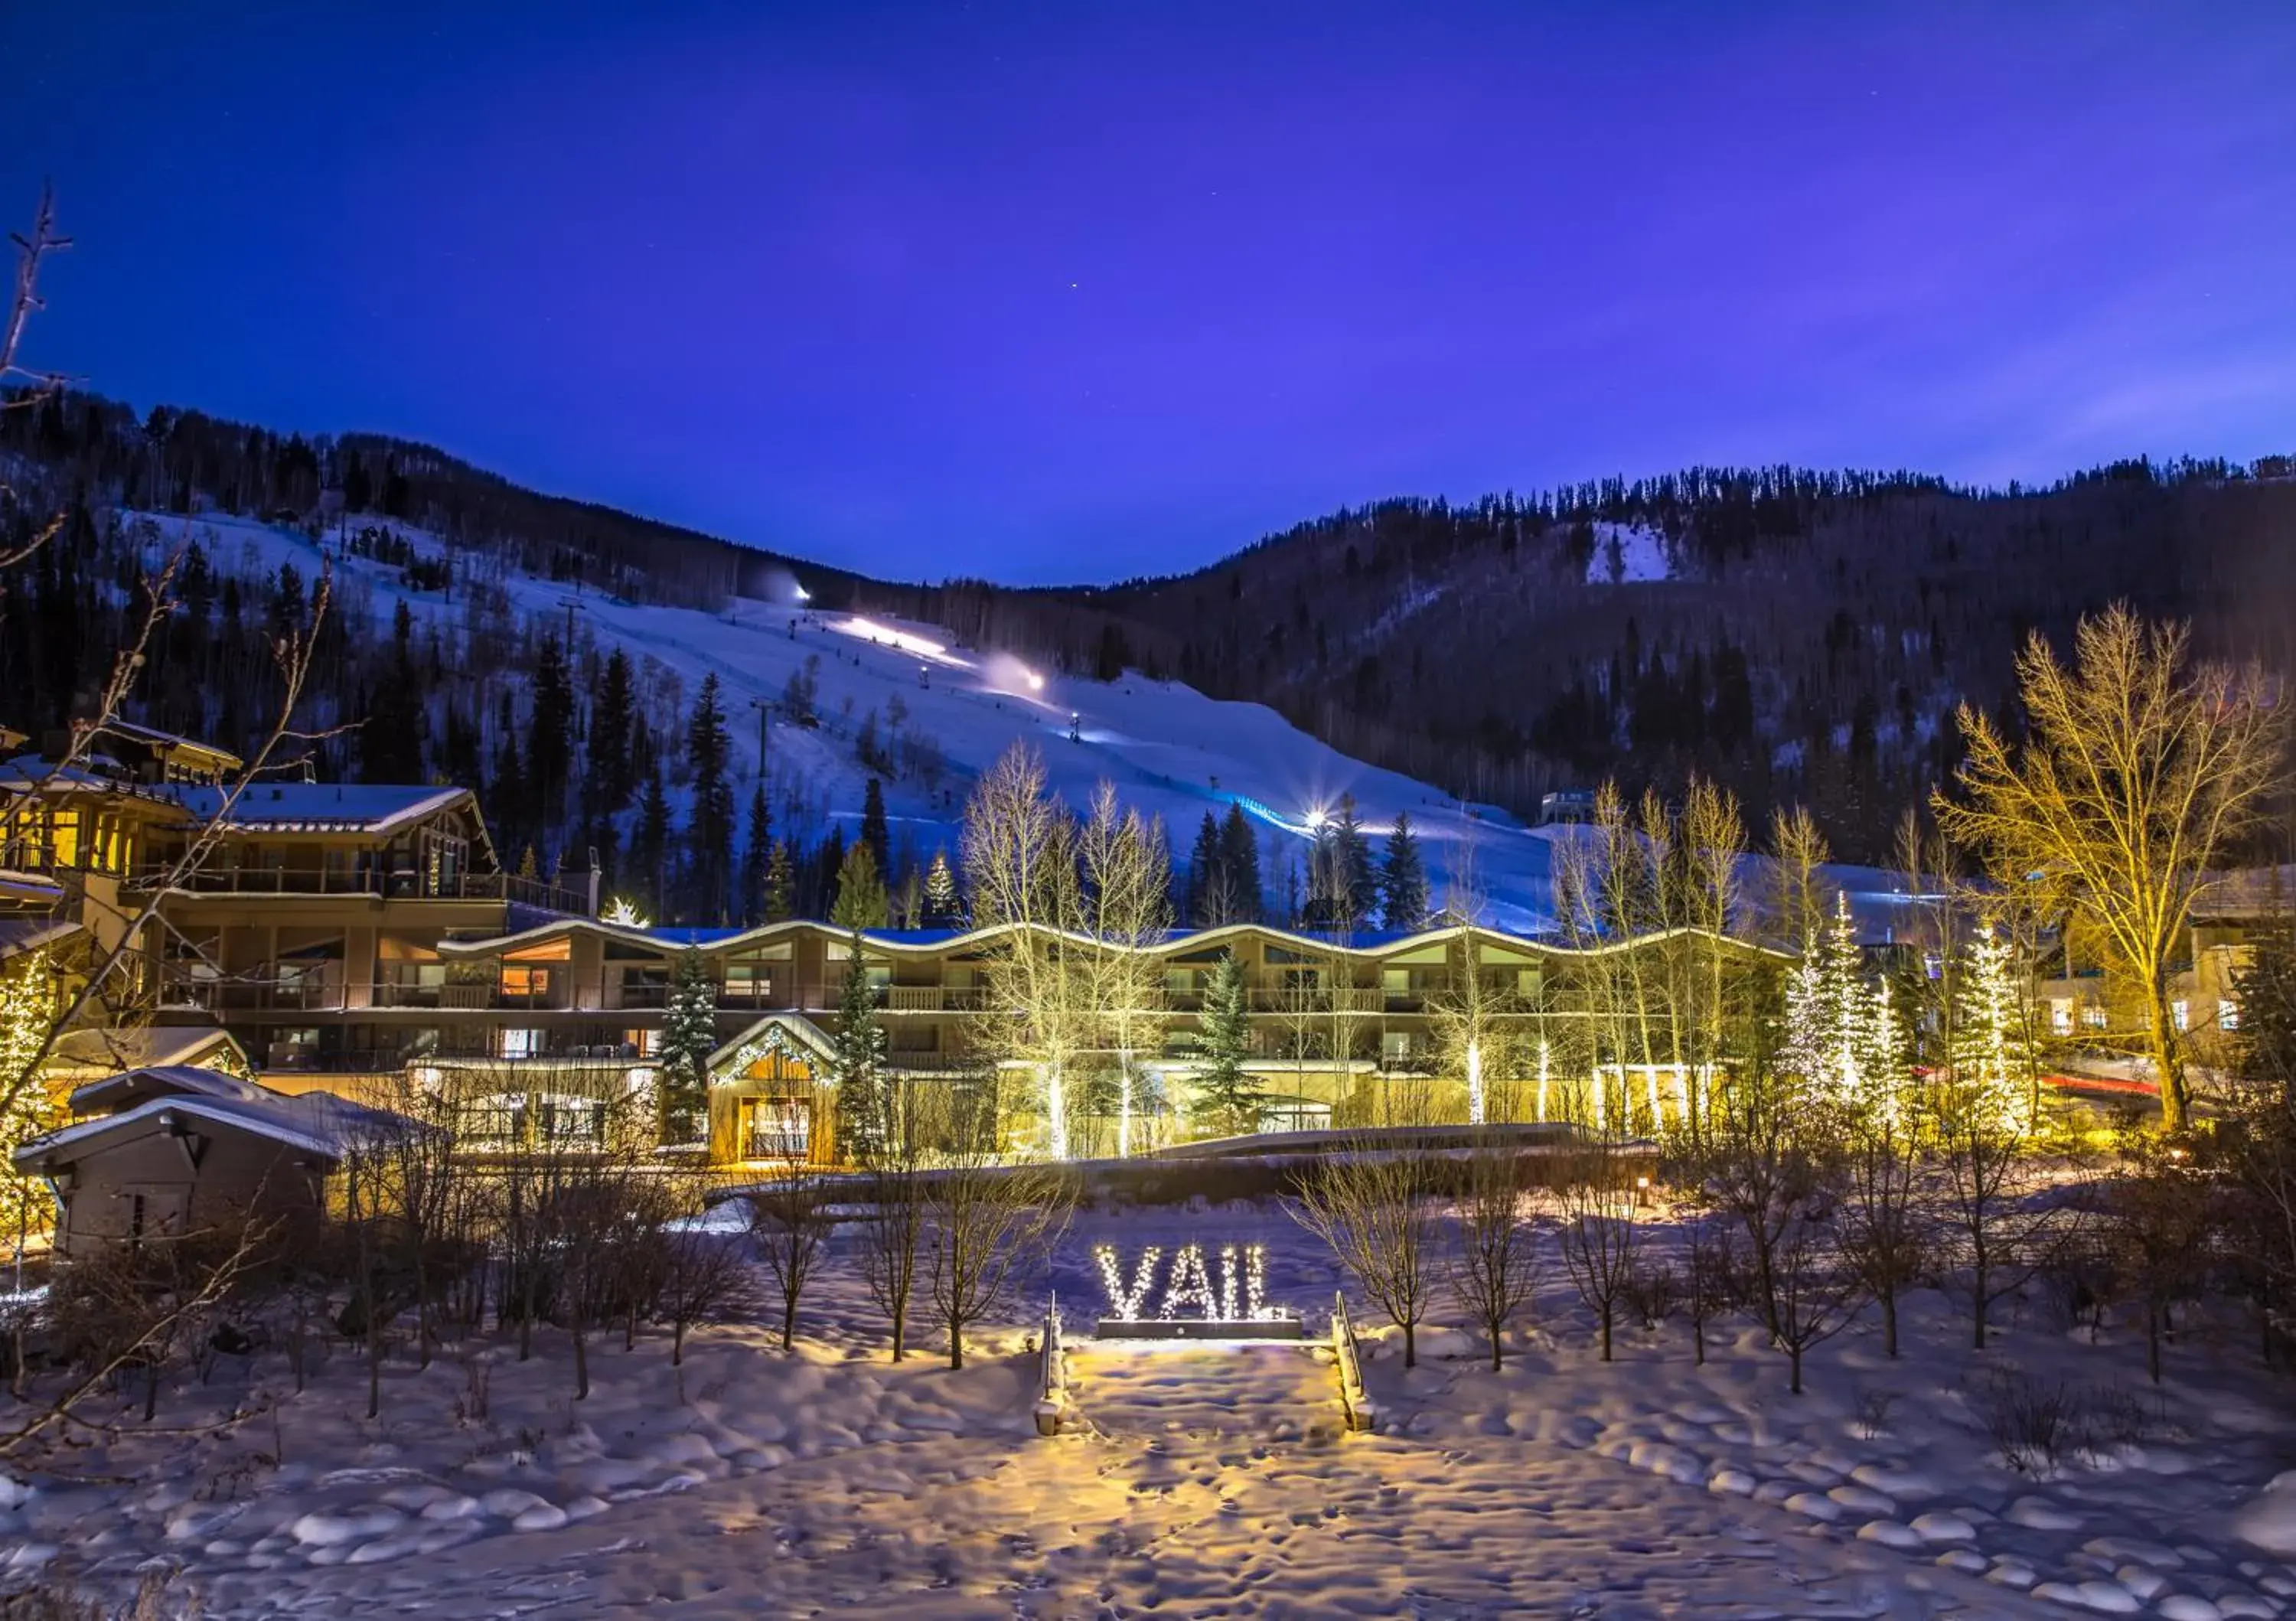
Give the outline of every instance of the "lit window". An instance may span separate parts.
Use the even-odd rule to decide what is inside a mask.
[[[650,1058],[659,1055],[660,1031],[656,1027],[630,1027],[623,1030],[623,1044],[634,1050],[638,1056]]]
[[[501,1056],[506,1059],[529,1059],[540,1056],[543,1050],[543,1032],[534,1028],[506,1028],[501,1031]]]
[[[2173,1026],[2177,1032],[2183,1033],[2189,1031],[2189,1004],[2185,999],[2177,999],[2171,1002],[2170,1010]]]
[[[505,996],[535,999],[547,997],[551,973],[548,968],[506,964],[502,969],[501,990]]]
[[[2058,1036],[2070,1035],[2073,1025],[2071,1000],[2068,998],[2052,999],[2050,1005],[2052,1031]]]
[[[2107,1011],[2101,1003],[2090,1003],[2084,1004],[2082,1011],[2083,1024],[2087,1027],[2099,1030],[2106,1027],[2108,1021]]]
[[[2239,1025],[2238,1006],[2236,1000],[2230,998],[2220,998],[2218,1006],[2218,1022],[2220,1028],[2228,1031],[2238,1029]]]

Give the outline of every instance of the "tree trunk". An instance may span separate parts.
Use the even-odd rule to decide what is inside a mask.
[[[785,1295],[783,1317],[781,1334],[781,1348],[786,1353],[793,1348],[794,1324],[797,1313],[797,1298],[793,1291]]]
[[[1885,1355],[1893,1360],[1899,1355],[1898,1305],[1893,1286],[1879,1291],[1878,1298],[1882,1311],[1883,1327]]]
[[[2146,1311],[2147,1340],[2146,1364],[2150,1381],[2158,1387],[2162,1376],[2161,1348],[2162,1310],[2158,1302],[2148,1300]]]
[[[950,1366],[952,1370],[961,1370],[964,1365],[964,1350],[961,1321],[952,1317],[949,1322]]]
[[[1415,1367],[1415,1322],[1406,1322],[1403,1324],[1406,1339],[1406,1353],[1405,1368],[1409,1369]]]
[[[1800,1339],[1796,1339],[1789,1343],[1791,1371],[1791,1393],[1797,1396],[1803,1395],[1802,1365],[1803,1350]]]
[[[1602,1307],[1600,1314],[1601,1329],[1601,1360],[1605,1363],[1612,1361],[1613,1311],[1607,1300]]]
[[[579,1297],[580,1283],[578,1280],[575,1292],[575,1301],[570,1313],[577,1387],[575,1400],[586,1400],[589,1393],[589,1372],[587,1364],[586,1321]]]
[[[1502,1338],[1504,1324],[1501,1320],[1494,1319],[1487,1324],[1490,1341],[1491,1361],[1491,1370],[1495,1374],[1502,1371],[1503,1353]]]
[[[897,1363],[903,1359],[905,1353],[905,1314],[897,1311],[891,1317],[892,1340],[890,1359]]]
[[[682,1366],[683,1342],[685,1336],[686,1324],[685,1318],[681,1316],[675,1321],[673,1327],[673,1366]]]
[[[2169,1008],[2165,973],[2152,986],[2148,998],[2150,1031],[2160,1089],[2161,1127],[2166,1132],[2178,1132],[2185,1127],[2187,1102],[2185,1078]]]
[[[1693,1313],[1693,1317],[1694,1365],[1702,1367],[1707,1363],[1706,1344],[1703,1330],[1704,1319],[1702,1314]]]

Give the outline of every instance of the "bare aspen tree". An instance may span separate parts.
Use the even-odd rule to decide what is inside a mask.
[[[1852,1320],[1862,1296],[1858,1270],[1844,1254],[1823,1199],[1804,1199],[1788,1208],[1773,1248],[1771,1271],[1778,1325],[1777,1340],[1790,1358],[1792,1394],[1802,1395],[1804,1359],[1808,1351],[1837,1333]]]
[[[2162,1343],[2171,1327],[2175,1302],[2198,1291],[2218,1234],[2213,1176],[2195,1162],[2190,1142],[2147,1133],[2123,1133],[2120,1172],[2103,1184],[2105,1237],[2116,1267],[2143,1306],[2145,1319],[2147,1373],[2152,1384],[2162,1379]]]
[[[699,1172],[668,1177],[666,1190],[671,1217],[660,1228],[658,1284],[653,1301],[654,1320],[668,1324],[672,1331],[671,1365],[681,1368],[685,1345],[691,1329],[703,1324],[730,1321],[745,1315],[756,1304],[752,1273],[734,1235],[714,1229],[706,1219],[706,1177]]]
[[[859,1264],[867,1294],[887,1319],[890,1332],[890,1359],[898,1363],[905,1356],[906,1330],[917,1291],[920,1254],[927,1212],[924,1169],[934,1112],[919,1082],[897,1083],[889,1094],[886,1129],[863,1163],[865,1213],[858,1222]]]
[[[1598,1132],[1559,1168],[1556,1196],[1560,1215],[1561,1249],[1565,1269],[1581,1299],[1598,1317],[1602,1361],[1612,1361],[1615,1321],[1619,1306],[1636,1281],[1643,1246],[1632,1173],[1612,1133]]]
[[[1056,1161],[1070,1158],[1071,1068],[1088,1048],[1095,1019],[1090,952],[1073,820],[1048,791],[1042,758],[1024,743],[1015,743],[983,774],[967,804],[962,840],[975,928],[996,932],[986,947],[984,1006],[976,1022],[975,1050],[1037,1079],[1036,1102],[1046,1120],[1046,1152]]]
[[[990,1088],[952,1088],[947,1094],[943,1160],[926,1178],[924,1248],[929,1298],[947,1333],[952,1370],[964,1367],[964,1330],[1000,1308],[1028,1269],[1042,1258],[1067,1219],[1074,1192],[1066,1173],[1046,1165],[999,1165],[995,1149],[995,1102]]]
[[[2040,894],[2060,917],[2085,919],[2135,986],[2144,1010],[2146,1049],[2159,1077],[2162,1127],[2182,1129],[2190,1104],[2185,1059],[2169,1003],[2172,966],[2185,954],[2194,903],[2217,881],[2209,870],[2259,815],[2282,774],[2285,710],[2259,667],[2239,670],[2191,659],[2188,627],[2179,623],[2146,624],[2124,604],[2079,621],[2070,669],[2037,632],[2016,660],[2026,725],[2021,744],[1965,703],[1957,713],[1968,755],[1958,774],[1959,797],[1936,796],[1937,816],[1950,836],[1983,854],[1989,872],[2003,887]]]
[[[1404,1333],[1406,1367],[1416,1365],[1415,1333],[1431,1301],[1439,1264],[1436,1193],[1432,1163],[1420,1150],[1383,1146],[1374,1138],[1354,1139],[1331,1154],[1307,1174],[1292,1213],[1302,1226],[1323,1240],[1372,1300]]]
[[[1830,848],[1813,815],[1803,806],[1775,808],[1769,827],[1770,891],[1767,908],[1774,941],[1786,950],[1799,951],[1821,931],[1833,909],[1833,888],[1822,871],[1832,857]]]
[[[45,307],[37,285],[45,258],[70,246],[70,239],[55,232],[53,191],[44,186],[29,233],[12,233],[10,240],[17,250],[17,265],[4,324],[0,326],[0,390],[16,389],[13,397],[0,402],[0,409],[23,409],[37,405],[62,388],[66,380],[59,373],[38,372],[21,365],[19,359],[23,334],[33,314]],[[62,530],[68,513],[59,509],[35,523],[25,539],[12,549],[0,550],[0,571],[22,562]],[[12,498],[15,491],[0,482],[0,497]]]
[[[1438,1062],[1443,1073],[1458,1077],[1464,1085],[1467,1122],[1472,1126],[1513,1116],[1509,1099],[1494,1099],[1494,1093],[1504,1089],[1515,1056],[1510,1050],[1520,1000],[1493,978],[1486,962],[1486,946],[1474,921],[1482,913],[1484,897],[1475,880],[1470,854],[1454,866],[1444,913],[1463,927],[1459,937],[1447,952],[1443,984],[1427,1000]]]
[[[1855,1110],[1847,1124],[1839,1214],[1841,1247],[1850,1268],[1881,1309],[1885,1355],[1894,1358],[1899,1355],[1898,1301],[1928,1270],[1934,1250],[1933,1228],[1928,1208],[1928,1167],[1920,1135],[1923,1111],[1906,1077],[1891,1077],[1888,1099]]]
[[[1528,1179],[1521,1155],[1505,1142],[1485,1142],[1472,1147],[1466,1162],[1466,1183],[1458,1208],[1458,1234],[1447,1271],[1453,1298],[1464,1314],[1481,1326],[1489,1344],[1492,1371],[1501,1370],[1506,1326],[1531,1299],[1537,1279],[1536,1232],[1524,1209]]]
[[[1956,1068],[1931,1085],[1934,1137],[1941,1169],[1936,1208],[1953,1244],[1953,1259],[1971,1309],[1973,1347],[1986,1348],[1990,1305],[2013,1293],[2043,1265],[2063,1232],[2056,1215],[2034,1207],[2030,1199],[2038,1183],[2025,1153],[2023,1133],[1996,1087]]]
[[[1707,1359],[1707,1324],[1738,1303],[1738,1266],[1732,1226],[1727,1220],[1709,1212],[1693,1209],[1685,1217],[1685,1264],[1683,1295],[1684,1311],[1692,1326],[1694,1363],[1703,1367]]]
[[[1078,840],[1093,951],[1088,963],[1101,1038],[1115,1060],[1119,1158],[1135,1152],[1138,1054],[1160,1050],[1166,1022],[1162,961],[1151,953],[1172,924],[1169,859],[1161,823],[1119,808],[1113,785],[1103,781],[1096,789]]]
[[[780,1342],[783,1351],[791,1350],[801,1298],[823,1265],[823,1246],[835,1222],[822,1186],[809,1173],[809,1142],[800,1134],[791,1131],[775,1134],[768,1143],[773,1163],[766,1179],[749,1192],[751,1237],[771,1280],[781,1307]]]

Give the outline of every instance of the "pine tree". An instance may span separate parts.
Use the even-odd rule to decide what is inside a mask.
[[[686,753],[693,784],[692,814],[688,827],[688,881],[697,918],[723,921],[732,905],[734,802],[727,774],[730,747],[716,673],[706,675],[697,695],[687,729]]]
[[[930,928],[951,928],[962,926],[964,908],[953,869],[944,848],[937,848],[927,876],[925,889],[925,923]]]
[[[1838,897],[1835,917],[1804,942],[1802,958],[1787,981],[1784,1043],[1780,1057],[1781,1068],[1801,1082],[1807,1099],[1813,1103],[1844,1104],[1858,1100],[1867,1089],[1864,1065],[1874,1013],[1874,994],[1866,986],[1846,896]]]
[[[846,847],[841,828],[832,825],[815,851],[805,877],[804,891],[799,896],[799,909],[808,916],[818,918],[830,916],[835,906],[840,877],[846,859]]]
[[[1407,813],[1398,813],[1388,840],[1382,881],[1385,928],[1394,930],[1416,930],[1424,925],[1428,910],[1428,881],[1417,841],[1410,828]]]
[[[795,873],[789,847],[783,839],[776,839],[773,842],[764,880],[764,921],[767,922],[786,921],[795,915]]]
[[[2234,1068],[2240,1078],[2283,1111],[2296,1102],[2296,933],[2285,913],[2272,918],[2248,937],[2249,961],[2236,970],[2234,981],[2237,1022],[2233,1046]]]
[[[1343,886],[1344,919],[1357,926],[1376,915],[1379,901],[1379,886],[1370,844],[1362,829],[1352,793],[1342,793],[1332,823],[1336,881]]]
[[[637,779],[631,756],[635,716],[630,662],[624,650],[617,646],[606,659],[592,702],[586,765],[586,815],[595,824],[625,808],[635,793]]]
[[[2011,942],[1988,921],[1966,945],[1954,989],[1955,1008],[1950,1057],[1956,1082],[1965,1097],[1988,1114],[1995,1124],[2021,1134],[2033,1129],[2035,1111],[2032,1090],[2038,1081],[2038,1064],[2021,997]]]
[[[773,846],[768,805],[762,780],[754,788],[749,813],[749,833],[742,861],[736,921],[746,925],[761,920],[765,905],[767,874]]]
[[[1231,802],[1221,829],[1222,864],[1226,872],[1234,911],[1228,921],[1256,922],[1262,919],[1265,903],[1262,885],[1258,838],[1242,806]]]
[[[1203,1129],[1220,1135],[1242,1135],[1258,1131],[1266,1098],[1264,1086],[1243,1067],[1249,1051],[1250,1013],[1242,969],[1232,953],[1224,953],[1213,970],[1202,1003],[1199,1049],[1203,1067],[1194,1080],[1190,1109],[1191,1118]]]
[[[875,991],[868,978],[860,927],[853,928],[840,997],[838,1023],[832,1040],[832,1074],[838,1090],[839,1116],[845,1158],[865,1166],[875,1163],[886,1139],[888,1109],[883,1071],[888,1044],[878,1017]],[[857,844],[852,855],[865,859],[868,847]]]
[[[1227,921],[1227,884],[1220,831],[1211,811],[1205,810],[1189,858],[1184,911],[1189,921],[1198,928],[1215,928]]]
[[[554,833],[563,815],[571,768],[575,696],[555,638],[545,636],[538,651],[533,681],[526,765],[529,793],[538,829]]]
[[[880,779],[873,775],[867,780],[859,835],[862,845],[871,851],[880,877],[890,877],[892,871],[890,848],[889,825]]]
[[[887,926],[890,896],[871,846],[865,839],[854,844],[846,854],[838,875],[836,897],[831,911],[831,921],[840,926],[857,931]]]
[[[412,784],[423,782],[422,753],[427,726],[423,694],[412,652],[412,615],[407,602],[401,599],[394,614],[392,658],[389,676],[376,692],[368,716],[358,734],[361,781],[377,783]]]
[[[663,1026],[658,1064],[661,1137],[664,1142],[681,1144],[700,1141],[707,1130],[709,1059],[718,1044],[715,1030],[714,987],[706,976],[700,951],[690,947],[681,954],[675,971]]]
[[[665,878],[671,837],[671,812],[658,768],[649,776],[630,849],[636,887],[646,898],[651,914],[659,918],[664,914]]]

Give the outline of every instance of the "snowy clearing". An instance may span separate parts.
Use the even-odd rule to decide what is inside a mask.
[[[495,1337],[443,1348],[429,1371],[391,1363],[379,1422],[363,1420],[364,1365],[340,1347],[300,1396],[279,1353],[221,1358],[209,1383],[168,1391],[155,1423],[71,1449],[0,1514],[0,1556],[15,1582],[47,1577],[119,1601],[148,1567],[176,1569],[168,1594],[215,1616],[619,1614],[672,1601],[686,1616],[860,1612],[927,1617],[1104,1614],[1906,1617],[2152,1614],[2176,1621],[2284,1614],[2296,1587],[2296,1486],[2273,1491],[2296,1434],[2238,1327],[2180,1337],[2158,1396],[2143,1383],[2141,1347],[2059,1328],[2042,1302],[2020,1305],[1980,1359],[1954,1305],[1931,1293],[1908,1303],[1906,1357],[1887,1362],[1869,1322],[1813,1355],[1810,1395],[1788,1396],[1784,1362],[1742,1318],[1721,1324],[1702,1370],[1678,1322],[1625,1332],[1616,1364],[1597,1360],[1590,1321],[1553,1264],[1498,1375],[1442,1300],[1407,1371],[1398,1336],[1349,1291],[1382,1418],[1377,1434],[1346,1434],[1326,1347],[1105,1345],[1088,1337],[1101,1302],[1092,1246],[1266,1244],[1268,1298],[1322,1325],[1333,1266],[1276,1206],[1081,1214],[1008,1319],[1022,1324],[1056,1292],[1070,1322],[1073,1427],[1051,1441],[1033,1432],[1034,1363],[1019,1326],[980,1338],[962,1373],[930,1352],[893,1367],[849,1266],[835,1265],[808,1305],[799,1351],[786,1356],[754,1325],[698,1331],[681,1379],[659,1333],[594,1342],[594,1395],[574,1403],[563,1339],[545,1335],[529,1363]],[[2043,1476],[1991,1457],[1980,1412],[1989,1368],[2004,1366],[2128,1396],[2114,1428]]]

